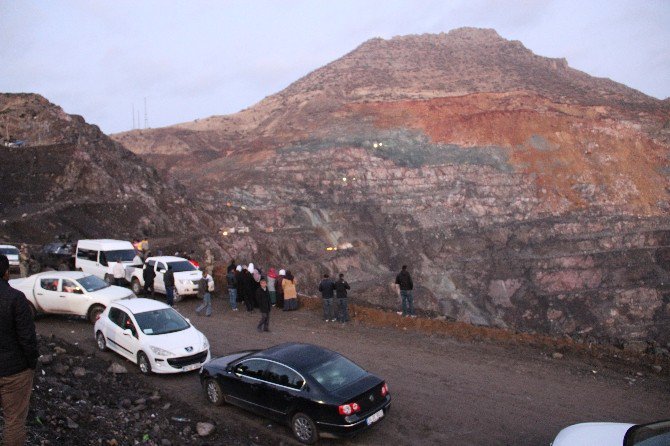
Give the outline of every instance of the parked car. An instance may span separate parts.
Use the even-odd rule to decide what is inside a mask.
[[[602,422],[582,423],[569,426],[560,431],[553,441],[551,446],[670,446],[670,419],[646,424],[641,424]]]
[[[321,435],[340,437],[351,436],[381,420],[390,409],[391,397],[386,383],[380,378],[368,372],[340,354],[315,345],[298,343],[287,343],[264,350],[251,350],[235,353],[215,359],[204,365],[200,373],[201,384],[210,404],[219,405],[227,402],[290,426],[295,437],[302,443],[313,445]]]
[[[8,257],[10,268],[11,269],[15,270],[19,268],[19,253],[20,255],[19,249],[14,246],[10,245],[0,245],[0,254],[3,254]]]
[[[107,308],[95,324],[94,333],[98,348],[103,351],[108,348],[138,365],[141,372],[145,374],[154,373],[173,373],[186,372],[197,369],[211,359],[208,339],[174,309],[164,303],[150,299],[139,298],[131,300],[116,301]]]
[[[70,242],[53,242],[42,246],[35,259],[39,262],[41,269],[52,268],[61,271],[75,270],[75,259],[76,243]]]
[[[135,297],[131,290],[122,287],[112,286],[95,276],[82,272],[72,271],[68,272],[53,271],[35,274],[26,278],[9,280],[11,286],[21,291],[26,295],[34,315],[41,313],[66,314],[85,316],[92,324],[111,302],[120,299],[126,299]]]
[[[175,302],[179,302],[183,297],[197,295],[198,287],[198,282],[202,277],[202,272],[195,267],[190,261],[182,257],[170,256],[161,256],[157,257],[148,257],[145,262],[146,266],[155,270],[154,288],[156,292],[165,294],[166,290],[164,282],[164,275],[170,265],[174,273],[175,283],[174,297]],[[126,278],[131,284],[131,288],[136,294],[140,294],[144,285],[143,271],[142,267],[131,265],[126,268]]]
[[[76,268],[88,273],[95,275],[105,280],[109,283],[113,283],[113,265],[119,260],[127,266],[132,264],[135,256],[136,252],[131,242],[127,241],[106,239],[94,239],[92,240],[79,240],[77,243],[75,264]]]

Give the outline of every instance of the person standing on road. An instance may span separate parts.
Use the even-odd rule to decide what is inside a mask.
[[[235,268],[228,270],[226,275],[230,306],[233,311],[238,311],[237,304],[237,293],[238,279],[237,272]]]
[[[298,309],[297,289],[296,288],[297,282],[290,270],[289,271],[285,271],[283,277],[280,273],[281,282],[283,293],[283,311],[293,311]]]
[[[395,282],[396,288],[399,293],[402,303],[402,316],[415,317],[413,305],[413,296],[412,292],[413,288],[413,282],[410,274],[407,270],[407,265],[403,265],[401,271],[397,276]]]
[[[269,332],[269,319],[271,308],[271,304],[269,292],[267,286],[267,282],[265,278],[261,278],[259,283],[259,287],[260,288],[256,289],[255,296],[257,302],[261,313],[261,319],[257,327],[258,332],[259,331]]]
[[[151,297],[154,298],[155,294],[154,281],[156,274],[154,269],[155,267],[154,265],[146,264],[144,265],[143,274],[144,283],[143,292],[144,296],[148,296],[149,289],[151,289]]]
[[[167,269],[164,275],[164,283],[166,291],[166,302],[170,307],[174,307],[174,290],[175,284],[174,273],[171,265],[168,264]]]
[[[284,269],[280,269],[278,276],[275,283],[276,297],[276,305],[278,308],[282,308],[286,309],[284,305],[284,298],[283,281],[286,276],[286,272]]]
[[[115,283],[115,285],[119,286],[123,286],[125,279],[125,267],[121,259],[118,259],[112,270]]]
[[[336,321],[333,312],[333,302],[335,285],[331,278],[330,280],[329,274],[325,273],[323,278],[318,288],[322,295],[323,303],[323,317],[326,322],[331,321]]]
[[[0,255],[0,402],[3,410],[4,426],[3,433],[5,446],[21,446],[25,444],[26,438],[26,431],[25,424],[28,413],[34,374],[37,364],[39,353],[33,316],[27,300],[24,294],[9,285],[9,261],[5,255]]]
[[[28,277],[30,269],[30,256],[26,245],[25,243],[20,246],[19,257],[19,262],[20,276],[23,278]]]
[[[276,305],[276,283],[278,276],[275,268],[270,267],[268,273],[267,280],[267,284],[270,296],[271,303],[273,307]]]
[[[349,322],[348,305],[348,301],[347,290],[350,290],[350,286],[344,279],[344,274],[340,273],[339,276],[339,280],[335,284],[335,288],[337,300],[337,318],[339,322],[344,323]]]
[[[196,308],[195,312],[199,315],[202,310],[205,310],[205,314],[207,317],[211,316],[212,311],[211,298],[211,292],[214,291],[214,282],[212,277],[208,273],[206,268],[203,268],[202,274],[202,278],[198,282],[198,291],[197,293],[198,297],[203,299],[203,303]]]
[[[247,310],[247,312],[253,312],[254,304],[255,282],[252,275],[248,270],[246,266],[243,266],[239,276],[238,277],[238,291],[241,295]]]

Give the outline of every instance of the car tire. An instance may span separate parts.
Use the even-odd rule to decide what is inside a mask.
[[[214,378],[210,378],[205,381],[205,391],[207,399],[210,403],[216,406],[222,406],[225,402],[225,397],[218,381]]]
[[[107,350],[106,341],[105,337],[101,331],[96,332],[96,342],[97,346],[100,351],[105,351]]]
[[[101,313],[104,312],[105,308],[103,305],[97,304],[93,304],[89,309],[87,314],[87,318],[90,323],[95,324]]]
[[[151,374],[151,364],[149,359],[144,352],[140,351],[137,356],[137,363],[141,373],[145,375],[147,375]]]
[[[178,292],[176,286],[173,291],[173,299],[174,303],[176,303],[180,302],[183,298]]]
[[[138,279],[134,277],[131,283],[131,290],[132,290],[134,294],[139,295],[143,290],[143,289]]]
[[[295,438],[300,442],[304,444],[312,444],[316,443],[319,437],[317,428],[312,419],[307,415],[301,412],[298,412],[292,417],[291,426]]]

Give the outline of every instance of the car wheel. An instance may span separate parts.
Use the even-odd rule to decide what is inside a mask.
[[[100,351],[106,351],[107,349],[105,337],[101,331],[98,331],[96,335],[96,340],[97,346]]]
[[[139,295],[143,290],[143,289],[138,279],[136,278],[132,279],[131,288],[134,294]]]
[[[92,305],[88,312],[87,317],[90,323],[94,324],[105,309],[105,307],[101,305],[97,304],[93,305]]]
[[[140,351],[138,354],[137,359],[137,363],[140,370],[143,374],[147,375],[151,373],[151,366],[150,362],[148,358],[144,352]]]
[[[178,292],[176,288],[176,286],[173,291],[173,297],[174,303],[176,303],[180,302],[183,298]]]
[[[210,378],[205,382],[205,389],[207,398],[210,403],[216,406],[220,406],[224,404],[225,400],[222,390],[220,385],[216,379]]]
[[[315,424],[309,416],[303,413],[299,412],[293,416],[291,424],[292,430],[297,440],[305,444],[315,444],[318,438],[318,432]]]

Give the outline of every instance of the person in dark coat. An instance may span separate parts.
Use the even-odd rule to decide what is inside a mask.
[[[329,274],[325,273],[323,278],[318,288],[322,295],[323,301],[323,317],[326,322],[331,321],[336,321],[336,320],[333,314],[333,302],[335,285],[331,278],[330,280]]]
[[[155,296],[154,283],[155,278],[156,274],[153,265],[145,264],[143,272],[143,278],[144,282],[143,293],[145,296],[148,295],[149,289],[151,290],[151,294],[152,298]]]
[[[261,278],[260,280],[258,289],[256,289],[255,294],[256,299],[260,311],[262,316],[257,328],[258,332],[262,331],[269,332],[269,317],[272,305],[271,302],[269,291],[267,287],[267,282],[265,278]]]
[[[174,306],[174,292],[175,284],[174,273],[171,265],[168,264],[167,268],[168,268],[164,275],[164,283],[166,291],[166,302],[170,307]]]
[[[396,278],[395,283],[402,301],[402,316],[415,317],[413,305],[413,282],[410,274],[407,269],[407,265],[403,265],[401,271]]]
[[[236,268],[236,266],[235,259],[233,258],[227,267],[227,273],[228,273],[235,270]]]
[[[11,287],[8,282],[9,278],[9,261],[5,255],[0,255],[0,391],[4,422],[3,436],[5,445],[24,445],[26,440],[26,431],[25,424],[28,412],[34,375],[39,354],[33,315],[28,301],[23,293]]]
[[[344,279],[344,274],[340,273],[339,276],[339,280],[335,283],[335,287],[337,302],[337,317],[338,321],[344,323],[349,321],[348,306],[348,299],[347,290],[350,290],[350,286]]]
[[[252,312],[254,307],[254,295],[256,287],[255,285],[256,283],[253,278],[252,274],[247,269],[243,267],[241,272],[240,272],[238,284],[238,292],[245,304],[246,308],[248,312]]]

